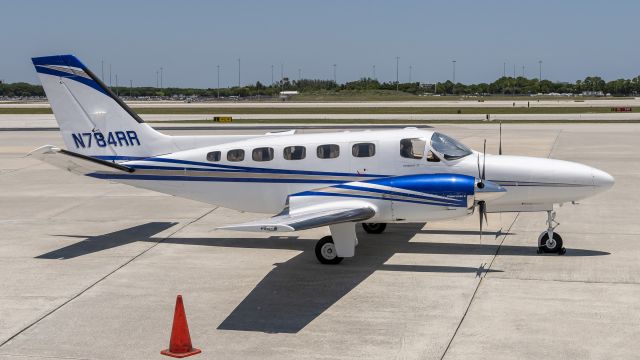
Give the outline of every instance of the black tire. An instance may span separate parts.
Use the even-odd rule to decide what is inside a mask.
[[[318,241],[315,246],[315,254],[319,262],[323,264],[327,264],[332,265],[338,264],[344,259],[336,255],[335,245],[331,236],[325,236]]]
[[[365,231],[366,232],[370,234],[379,234],[383,233],[386,229],[387,225],[386,223],[362,223],[362,226]]]
[[[553,241],[548,243],[549,238],[547,233],[545,232],[540,241],[539,250],[544,253],[555,253],[564,254],[565,251],[563,247],[563,241],[561,236],[557,233],[553,233]]]

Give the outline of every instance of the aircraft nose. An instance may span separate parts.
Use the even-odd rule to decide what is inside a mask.
[[[615,184],[615,179],[609,174],[605,172],[598,169],[593,168],[592,171],[593,185],[604,190],[611,188]]]
[[[475,199],[478,201],[484,201],[493,200],[502,196],[506,194],[506,189],[496,183],[489,181],[482,181],[478,180],[476,184],[475,191]]]

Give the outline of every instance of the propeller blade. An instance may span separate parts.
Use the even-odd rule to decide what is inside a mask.
[[[487,205],[483,206],[483,211],[485,222],[488,226],[488,219],[486,210],[486,206]]]
[[[477,157],[477,162],[478,174],[478,178],[482,181],[481,175],[480,162],[480,156],[478,152]]]
[[[481,178],[483,182],[485,179],[485,174],[486,156],[486,138],[484,141],[483,158],[482,176]]]
[[[479,226],[480,238],[480,242],[482,241],[483,227],[483,221],[484,203],[485,205],[484,201],[480,201],[479,203],[478,201],[479,219]]]

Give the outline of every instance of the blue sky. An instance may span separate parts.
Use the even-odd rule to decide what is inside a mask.
[[[62,53],[74,53],[100,77],[102,58],[105,64],[105,76],[108,83],[108,68],[111,63],[113,86],[117,72],[120,84],[155,85],[157,68],[164,67],[164,86],[216,87],[216,65],[221,65],[221,87],[237,84],[237,57],[242,59],[242,83],[271,82],[271,64],[275,69],[275,79],[280,78],[280,64],[284,65],[285,75],[297,80],[299,68],[304,78],[333,79],[332,64],[337,64],[337,80],[341,82],[372,75],[372,66],[376,64],[376,75],[382,81],[396,81],[396,56],[400,57],[399,77],[402,82],[409,80],[409,65],[413,67],[411,80],[425,82],[443,81],[452,78],[452,60],[456,59],[456,80],[464,83],[489,82],[502,75],[504,61],[508,73],[521,75],[524,64],[527,77],[537,77],[539,60],[543,60],[543,77],[558,81],[575,81],[593,73],[608,79],[640,76],[640,47],[637,43],[637,26],[640,1],[496,1],[425,1],[278,1],[148,1],[0,0],[0,78],[8,82],[24,81],[38,83],[29,57]]]

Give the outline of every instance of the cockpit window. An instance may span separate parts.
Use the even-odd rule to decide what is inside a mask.
[[[459,159],[472,154],[471,150],[456,140],[448,136],[441,133],[435,132],[431,138],[431,147],[437,152],[443,155],[446,160],[454,160]]]

